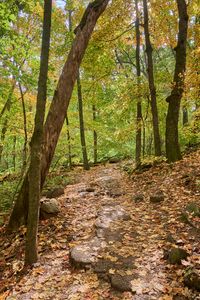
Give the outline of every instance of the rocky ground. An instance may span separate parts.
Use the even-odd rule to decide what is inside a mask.
[[[80,169],[76,170],[76,183],[65,188],[64,194],[53,201],[57,215],[52,217],[53,211],[46,211],[40,224],[39,233],[39,262],[30,270],[23,270],[24,235],[25,229],[21,229],[20,234],[13,236],[6,236],[5,229],[1,229],[2,236],[0,244],[4,256],[0,265],[2,287],[0,299],[17,299],[21,300],[30,299],[50,299],[93,300],[97,299],[170,300],[198,300],[200,288],[200,209],[200,152],[196,152],[185,157],[182,161],[170,166],[165,163],[157,165],[146,171],[137,172],[129,176],[124,171],[127,163],[110,164],[93,168],[85,173]],[[47,219],[48,212],[52,218]]]

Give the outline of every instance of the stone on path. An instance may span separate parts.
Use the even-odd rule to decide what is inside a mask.
[[[105,229],[100,228],[98,229],[97,230],[97,237],[102,238],[104,238],[106,242],[122,242],[123,237],[124,235],[124,231],[122,229],[114,230],[113,230],[109,228],[105,228]]]
[[[163,201],[164,199],[164,195],[162,191],[159,191],[154,194],[150,196],[150,202],[153,203],[159,203]]]
[[[118,197],[124,194],[122,188],[121,188],[119,179],[115,177],[111,176],[105,176],[98,178],[95,182],[101,187],[106,190],[107,194],[114,197]]]
[[[59,203],[56,199],[52,198],[52,199],[43,198],[41,199],[40,214],[40,218],[43,219],[47,219],[55,216],[60,212],[60,208]]]
[[[184,277],[184,284],[188,287],[194,289],[198,291],[200,291],[200,273],[199,271],[199,275],[196,270],[190,270],[187,272],[186,273]]]
[[[168,260],[170,264],[181,264],[181,260],[185,260],[189,255],[186,250],[185,250],[181,248],[173,248],[169,251],[168,256]]]
[[[64,194],[64,188],[62,187],[58,187],[54,188],[54,189],[47,192],[45,196],[47,197],[45,198],[56,198]]]
[[[137,194],[133,196],[133,199],[136,203],[141,202],[144,200],[144,195],[142,194]]]
[[[129,220],[130,218],[130,214],[129,216],[126,212],[120,205],[112,206],[106,205],[108,206],[104,206],[100,212],[98,213],[98,217],[95,223],[96,227],[106,229],[104,228],[109,228],[111,224],[111,222],[119,220]]]
[[[72,247],[70,251],[70,258],[72,265],[78,268],[86,267],[88,265],[92,264],[97,261],[97,257],[100,250],[101,250],[106,246],[105,242],[101,240],[96,237],[92,238],[94,239],[89,240],[86,242],[84,242],[79,245]]]
[[[135,275],[124,275],[124,276],[117,274],[112,274],[114,275],[110,275],[110,278],[111,286],[117,290],[121,292],[132,291],[132,287],[131,282],[132,281],[138,277]]]

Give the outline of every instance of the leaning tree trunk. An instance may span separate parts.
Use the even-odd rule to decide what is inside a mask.
[[[44,146],[42,155],[41,170],[41,188],[42,188],[52,160],[59,136],[62,128],[73,89],[75,83],[77,78],[79,68],[97,20],[107,7],[109,0],[96,0],[91,3],[88,6],[79,25],[75,30],[76,36],[73,43],[59,80],[47,117],[44,130]],[[25,223],[27,219],[28,201],[29,188],[28,179],[28,172],[23,182],[21,189],[17,198],[9,220],[8,229],[13,230],[17,229],[21,225]]]
[[[150,39],[149,28],[149,18],[148,13],[147,0],[143,0],[144,18],[144,26],[145,40],[146,46],[148,73],[149,88],[151,97],[151,102],[150,100],[151,106],[152,115],[153,123],[153,127],[154,141],[155,155],[157,156],[161,156],[161,145],[159,129],[159,122],[157,105],[156,94],[156,89],[154,81],[153,59],[152,54],[153,50]]]
[[[83,166],[84,170],[88,170],[90,169],[89,166],[87,152],[85,136],[84,122],[83,111],[83,106],[82,91],[80,77],[80,73],[78,70],[77,83],[78,101],[79,118],[80,128],[80,135],[81,145],[83,160]]]
[[[140,23],[138,5],[138,0],[135,0],[136,18],[136,61],[137,81],[137,98],[138,96],[137,105],[137,109],[136,128],[136,144],[135,157],[136,167],[138,167],[140,165],[141,161],[141,156],[142,138],[142,109],[141,98],[141,94],[140,89],[141,91],[140,78],[141,74],[140,61],[140,27],[139,29]]]
[[[171,92],[171,95],[167,97],[166,101],[168,102],[168,110],[166,120],[166,157],[169,162],[173,162],[181,159],[181,154],[178,137],[178,126],[180,107],[181,100],[184,89],[184,75],[186,67],[186,50],[187,36],[188,22],[187,5],[185,0],[177,0],[178,11],[179,17],[179,26],[178,41],[177,45],[175,49],[176,53],[176,61],[173,82],[174,80],[173,88]]]

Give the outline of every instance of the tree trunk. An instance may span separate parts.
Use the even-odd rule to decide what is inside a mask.
[[[136,128],[136,142],[135,157],[136,167],[138,167],[140,165],[141,161],[141,157],[142,137],[142,110],[141,99],[140,88],[141,90],[140,81],[141,72],[140,63],[140,27],[139,29],[140,23],[138,5],[138,0],[135,0],[136,18],[136,24],[135,22],[136,28],[136,61],[137,81],[137,98],[138,96],[137,103],[137,109]]]
[[[188,110],[186,106],[184,106],[182,110],[183,116],[183,126],[189,125],[188,124],[189,121],[188,116]]]
[[[150,39],[149,28],[149,20],[148,13],[147,0],[143,0],[144,18],[144,27],[145,39],[146,47],[147,59],[147,63],[149,87],[151,98],[151,102],[150,100],[151,106],[153,125],[154,145],[155,151],[155,155],[157,156],[161,156],[161,145],[159,129],[159,122],[157,106],[156,94],[156,90],[154,80],[153,59],[152,54],[153,50]]]
[[[107,7],[109,0],[96,0],[91,3],[88,6],[79,25],[75,30],[76,36],[73,43],[59,80],[47,117],[44,129],[44,143],[41,166],[41,189],[43,185],[50,166],[61,130],[66,116],[66,112],[77,76],[79,68],[92,33],[96,23],[99,17]],[[21,225],[25,223],[27,219],[28,197],[29,190],[28,183],[28,172],[24,180],[20,191],[15,203],[9,222],[8,229],[13,230],[17,229]]]
[[[178,137],[178,126],[180,107],[181,100],[184,89],[184,75],[186,67],[186,52],[187,34],[188,24],[187,5],[185,0],[177,0],[178,11],[179,19],[179,26],[178,41],[177,45],[175,49],[176,53],[176,61],[174,75],[174,80],[173,88],[171,92],[171,95],[167,97],[166,101],[168,102],[168,110],[166,120],[166,156],[169,162],[173,162],[181,159],[181,154]]]
[[[71,147],[71,138],[69,128],[69,121],[67,113],[66,114],[66,118],[67,134],[68,150],[68,157],[69,167],[71,170],[72,166],[72,162]]]
[[[89,166],[87,152],[85,136],[84,121],[83,110],[83,106],[82,91],[80,77],[80,73],[78,70],[77,83],[78,101],[79,116],[80,130],[80,134],[81,144],[83,160],[83,166],[85,170],[89,170],[90,169]]]
[[[29,199],[28,218],[26,238],[25,257],[25,265],[31,265],[36,262],[38,258],[37,245],[38,224],[39,216],[40,186],[41,178],[41,174],[40,170],[41,166],[41,156],[43,140],[43,127],[45,115],[46,98],[47,90],[47,83],[48,65],[50,42],[51,20],[52,4],[52,0],[44,0],[44,18],[43,25],[42,46],[40,62],[40,71],[38,83],[38,89],[36,109],[34,132],[31,141],[31,152],[29,172]]]
[[[26,109],[25,104],[24,95],[21,84],[19,83],[18,83],[21,96],[22,105],[23,117],[24,134],[24,143],[23,148],[22,171],[22,175],[26,167],[27,159],[27,145],[28,141],[27,126]]]
[[[93,133],[93,143],[94,159],[94,164],[96,164],[98,160],[97,147],[98,138],[96,130],[94,130]],[[93,120],[95,123],[96,119],[96,112],[97,114],[96,110],[96,107],[97,106],[93,105]]]
[[[68,157],[69,167],[71,170],[72,166],[72,162],[71,147],[71,138],[69,128],[69,121],[67,111],[66,113],[66,118],[67,134],[68,150]],[[72,17],[72,10],[70,9],[67,10],[68,14],[68,28],[70,33],[73,34]],[[71,1],[70,3],[72,6],[73,2],[73,1]],[[67,6],[67,1],[66,4]]]
[[[143,118],[143,143],[142,147],[143,159],[145,157],[146,143],[146,131],[145,122]]]
[[[16,142],[17,140],[16,135],[14,135],[13,140],[13,152],[12,150],[13,158],[13,167],[15,173],[16,170]]]

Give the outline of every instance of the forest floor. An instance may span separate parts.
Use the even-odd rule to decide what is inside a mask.
[[[194,268],[199,275],[200,269],[200,217],[185,210],[188,204],[193,202],[200,206],[200,150],[185,156],[183,160],[171,165],[161,163],[144,172],[140,172],[129,175],[123,171],[123,166],[127,163],[109,164],[94,167],[89,171],[82,171],[79,167],[75,171],[75,183],[67,186],[64,194],[58,198],[62,210],[56,217],[46,220],[40,221],[39,230],[39,261],[32,269],[23,271],[24,240],[25,228],[21,229],[19,234],[8,237],[3,226],[1,230],[0,248],[3,255],[0,264],[1,295],[0,299],[18,300],[34,299],[101,300],[105,299],[162,300],[185,300],[200,299],[199,293],[185,286],[184,281],[185,272]],[[184,257],[178,264],[172,264],[169,258],[170,252],[174,247],[184,249],[188,254],[188,258]],[[78,256],[74,254],[73,249],[78,250]],[[87,251],[88,257],[83,257]],[[92,260],[86,262],[87,258]]]

